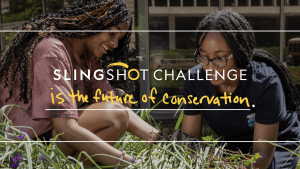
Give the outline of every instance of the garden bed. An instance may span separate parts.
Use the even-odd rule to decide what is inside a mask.
[[[252,155],[229,151],[221,147],[215,147],[216,144],[211,142],[207,143],[207,141],[216,141],[216,136],[212,133],[210,129],[204,128],[202,132],[204,137],[201,138],[206,141],[206,142],[199,143],[194,138],[186,136],[184,138],[179,129],[182,118],[181,115],[178,121],[170,121],[166,123],[163,123],[171,126],[171,128],[167,128],[155,122],[153,118],[150,115],[148,109],[137,113],[141,118],[151,125],[161,130],[159,141],[154,144],[150,144],[149,142],[139,142],[144,141],[128,132],[116,143],[114,147],[132,156],[137,156],[139,163],[135,164],[127,163],[127,168],[180,168],[184,169],[189,168],[242,168],[246,165],[250,165],[255,162],[256,159],[260,158],[259,154]],[[0,111],[0,127],[4,135],[0,135],[0,163],[0,168],[58,168],[56,169],[65,168],[112,168],[116,166],[105,166],[99,163],[95,163],[89,155],[84,152],[81,152],[89,158],[86,160],[91,160],[95,165],[91,167],[84,167],[83,162],[78,159],[75,159],[69,156],[67,158],[57,147],[55,142],[46,145],[35,142],[21,142],[26,140],[30,140],[27,134],[14,127],[4,113],[4,107]],[[13,129],[14,133],[9,134],[8,130],[9,128]],[[15,137],[15,140],[10,139],[8,135]],[[110,156],[108,155],[102,154],[102,156]],[[185,141],[183,142],[175,142],[177,141]]]

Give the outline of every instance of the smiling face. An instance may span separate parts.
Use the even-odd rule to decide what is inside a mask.
[[[214,59],[219,57],[228,58],[232,53],[226,41],[220,32],[208,32],[206,36],[199,49],[199,54],[209,59]],[[232,69],[234,69],[238,72],[230,72],[230,78],[234,79],[233,73],[238,75],[237,77],[239,77],[239,70],[236,65],[233,57],[230,57],[227,62],[226,66],[221,68],[216,66],[210,61],[208,65],[204,65],[202,66],[204,70],[210,69],[213,70],[208,72],[209,74],[213,74],[213,76],[208,76],[209,79],[212,79],[211,82],[214,86],[218,86],[223,85],[229,86],[236,83],[229,79],[227,76],[228,71]],[[221,75],[224,69],[225,72],[224,77],[224,81],[219,75],[216,80],[215,78],[215,70],[217,70]],[[203,35],[200,39],[199,43],[200,43],[203,37]]]
[[[107,51],[118,47],[118,41],[123,38],[126,34],[128,32],[120,32],[128,30],[128,26],[126,22],[121,22],[123,23],[120,23],[116,26],[111,27],[108,29],[106,29],[111,31],[106,32],[102,32],[86,39],[85,42],[85,48],[87,52],[99,58],[103,56],[103,54],[107,54]]]

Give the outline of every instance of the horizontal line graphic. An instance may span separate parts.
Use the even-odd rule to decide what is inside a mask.
[[[86,142],[88,143],[93,142],[136,142],[134,143],[139,142],[143,142],[147,143],[156,142],[167,142],[171,143],[184,142],[184,143],[189,142],[193,143],[196,142],[211,143],[216,142],[300,142],[300,141],[0,141],[1,142],[13,142],[11,143],[20,142],[81,142],[79,143]]]
[[[239,110],[237,111],[243,110],[241,111],[251,110],[249,109],[129,109],[132,110],[148,110],[155,111],[160,110],[158,111],[167,110],[226,110],[235,111]],[[46,111],[55,110],[129,110],[127,109],[45,109]]]
[[[0,32],[6,33],[13,32],[32,32],[30,33],[37,32],[132,32],[143,33],[150,32],[148,33],[163,32],[167,32],[165,33],[174,32],[180,32],[184,33],[184,32],[188,33],[205,32],[267,32],[271,33],[290,32],[300,32],[300,30],[248,30],[250,31],[244,30],[0,30]]]

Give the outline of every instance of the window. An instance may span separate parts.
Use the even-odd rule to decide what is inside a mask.
[[[183,0],[183,6],[194,6],[194,0]]]
[[[289,0],[289,6],[298,6],[298,1],[300,0]]]
[[[279,30],[280,28],[280,18],[278,17],[245,17],[250,24],[253,30]],[[263,32],[255,32],[254,34],[256,39],[257,47],[263,47],[261,48],[268,47],[275,47],[275,46],[279,47],[280,43],[280,33],[276,32],[267,32],[269,33]]]
[[[207,0],[197,0],[197,6],[207,6],[208,4],[207,5]]]
[[[170,0],[170,6],[180,6],[180,0]]]
[[[292,48],[292,44],[289,44],[289,49],[288,49],[291,53],[293,51]]]
[[[293,52],[297,52],[297,44],[292,44],[293,46],[292,50],[293,48]]]
[[[224,6],[235,6],[234,0],[225,0],[224,2]]]
[[[187,32],[176,32],[176,36],[175,34],[176,40],[176,49],[191,49],[195,47],[196,46],[195,37],[195,33]],[[178,30],[196,30],[197,26],[201,20],[202,19],[204,19],[200,17],[176,17],[175,20],[175,29]]]
[[[167,0],[155,0],[155,6],[167,6]]]
[[[286,16],[285,23],[286,21],[286,30],[300,30],[300,23],[299,25],[300,16]],[[285,39],[285,44],[288,44],[288,40],[292,39],[293,38],[298,38],[300,37],[300,33],[298,32],[286,32]]]
[[[211,6],[219,6],[219,0],[211,0]]]
[[[264,2],[263,6],[272,6],[273,5],[273,1],[272,3],[273,0],[263,0],[263,4]]]
[[[277,6],[280,6],[281,4],[281,0],[277,0]]]
[[[169,48],[169,33],[167,32],[150,32],[149,35],[150,50],[168,50]],[[168,17],[149,17],[149,30],[168,30],[169,28],[168,21]]]
[[[260,6],[260,0],[251,0],[251,6]]]
[[[247,0],[238,0],[238,6],[247,6],[248,4],[247,5]]]

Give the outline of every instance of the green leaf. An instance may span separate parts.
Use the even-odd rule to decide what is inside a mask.
[[[175,128],[175,130],[178,130],[182,122],[184,114],[184,110],[182,110],[180,115],[177,121]]]
[[[250,162],[248,161],[244,161],[244,163],[246,166],[250,165]]]
[[[261,157],[259,153],[257,153],[254,155],[255,159],[257,159]]]
[[[234,155],[234,162],[237,162],[240,158],[240,156],[238,155]]]
[[[59,169],[59,167],[56,162],[55,162],[51,159],[49,155],[36,145],[32,145],[32,146],[35,150],[36,151],[43,155],[46,160],[51,163],[51,165],[57,169]]]

